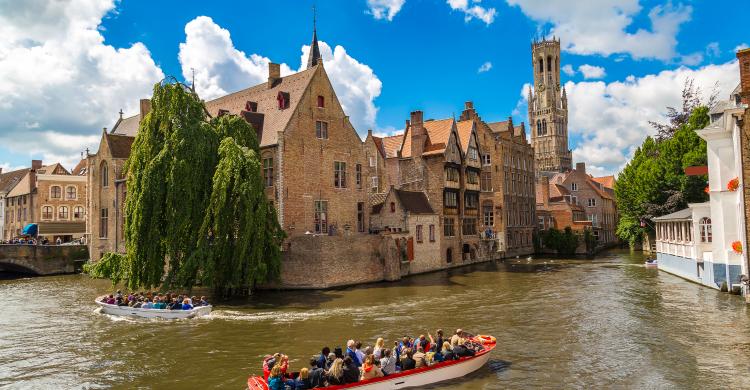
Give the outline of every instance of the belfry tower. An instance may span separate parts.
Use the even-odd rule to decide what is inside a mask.
[[[568,133],[567,129],[568,119],[567,97],[564,86],[561,90],[560,75],[560,40],[553,37],[552,41],[546,39],[532,42],[532,65],[534,72],[534,84],[529,90],[528,102],[530,134],[535,155],[536,170],[538,174],[548,174],[570,170],[572,166],[571,152],[568,145]]]

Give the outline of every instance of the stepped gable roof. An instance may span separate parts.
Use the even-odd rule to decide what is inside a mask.
[[[116,123],[110,132],[112,134],[129,136],[130,137],[135,137],[138,131],[141,118],[141,114],[139,114],[126,118],[120,118]]]
[[[398,134],[400,135],[396,135],[382,138],[382,143],[386,159],[387,158],[396,157],[398,156],[398,152],[401,148],[404,138],[403,134]]]
[[[309,85],[320,65],[316,65],[303,71],[279,78],[270,88],[267,82],[220,97],[205,103],[207,109],[212,116],[218,115],[219,110],[226,110],[232,114],[238,115],[246,110],[247,102],[253,102],[257,104],[257,112],[264,115],[263,129],[255,129],[261,131],[260,142],[261,147],[278,144],[278,132],[283,132],[286,128]],[[289,102],[288,108],[279,109],[278,98],[280,93],[288,94]]]
[[[466,154],[468,151],[469,142],[473,128],[474,120],[469,120],[461,121],[457,122],[457,130],[459,137],[461,147],[464,154]]]
[[[110,152],[113,158],[128,158],[134,141],[135,137],[125,135],[113,134],[106,134],[107,140],[110,150]]]
[[[592,181],[593,180],[601,184],[605,187],[607,188],[614,189],[614,185],[615,181],[614,175],[609,175],[611,176],[597,177],[592,177]]]
[[[424,192],[409,191],[394,189],[395,194],[398,198],[403,208],[407,211],[413,214],[435,214]]]
[[[24,168],[22,169],[16,170],[0,174],[0,192],[8,192],[31,170],[28,168]]]
[[[685,208],[687,209],[680,210],[676,212],[658,217],[652,219],[655,221],[675,221],[688,220],[692,220],[692,210],[689,208]]]

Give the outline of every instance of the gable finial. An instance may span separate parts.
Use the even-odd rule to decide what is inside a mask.
[[[322,61],[321,57],[317,37],[317,33],[316,24],[317,18],[316,7],[314,4],[312,8],[313,14],[313,37],[308,58],[307,70],[318,64]]]
[[[123,113],[124,115],[122,108],[120,108],[119,113],[120,120],[121,119],[123,119]]]

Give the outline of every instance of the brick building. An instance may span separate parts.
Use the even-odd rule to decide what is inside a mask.
[[[367,162],[365,184],[370,194],[377,194],[384,193],[388,187],[386,168],[386,153],[382,137],[373,136],[372,130],[368,130],[368,134],[364,142],[365,153]]]
[[[538,230],[541,231],[547,230],[552,228],[560,230],[570,227],[576,232],[583,233],[584,229],[592,227],[592,222],[586,218],[586,209],[576,201],[576,197],[564,186],[560,184],[550,183],[549,178],[542,176],[536,186],[536,198],[538,202],[536,206],[537,216]]]
[[[27,168],[12,171],[3,173],[0,167],[0,242],[9,240],[13,238],[6,229],[6,224],[15,219],[15,214],[12,214],[9,209],[6,208],[6,201],[7,195],[14,186],[28,173],[29,169]],[[8,201],[8,207],[10,204],[9,199]]]

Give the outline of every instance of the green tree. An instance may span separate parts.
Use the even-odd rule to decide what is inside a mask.
[[[195,93],[180,83],[155,84],[151,111],[143,118],[129,158],[126,164],[128,194],[125,206],[125,220],[126,256],[104,255],[106,260],[87,267],[91,275],[124,282],[130,288],[161,286],[168,288],[191,288],[197,283],[212,286],[221,293],[247,291],[257,283],[277,276],[280,268],[280,247],[284,234],[277,221],[273,208],[265,198],[260,168],[258,140],[252,127],[241,118],[229,115],[209,119],[204,105]]]

